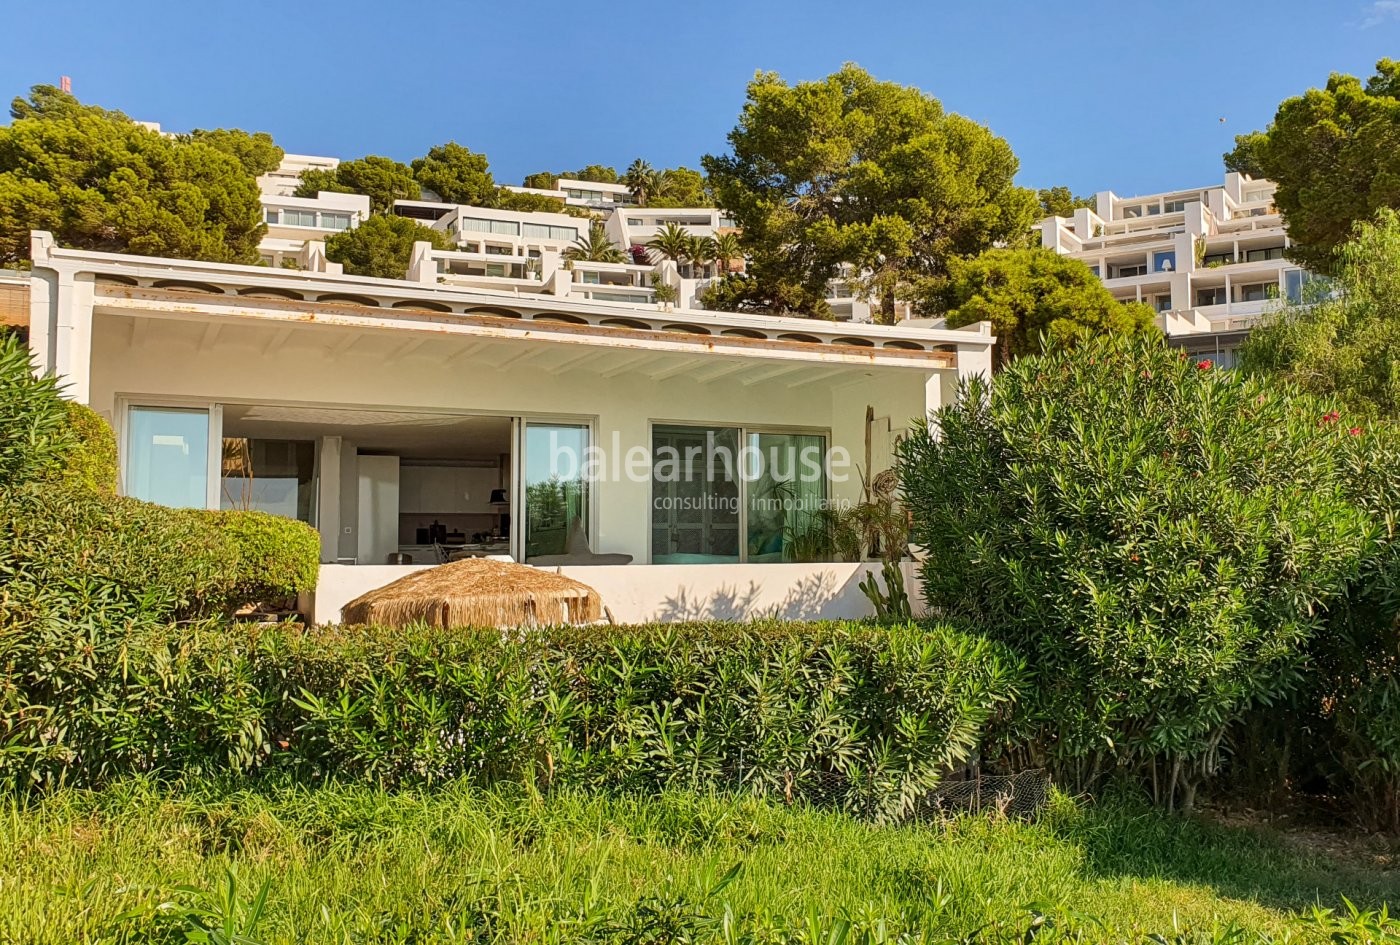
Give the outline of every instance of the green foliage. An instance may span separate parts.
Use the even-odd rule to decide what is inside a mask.
[[[1157,333],[1154,311],[1147,304],[1118,302],[1085,264],[1043,248],[994,249],[974,258],[949,260],[947,282],[940,284],[936,302],[929,306],[946,310],[948,327],[959,327],[985,320],[992,322],[1000,361],[1042,350],[1045,343],[1067,345],[1108,333],[1126,335]]]
[[[895,295],[944,275],[950,258],[975,255],[995,245],[1022,245],[1038,210],[1034,194],[1012,183],[1019,164],[1007,143],[976,122],[945,112],[939,102],[915,88],[877,81],[852,63],[823,80],[789,86],[773,73],[759,73],[752,82],[737,126],[729,136],[732,154],[702,160],[719,203],[736,219],[764,305],[776,313],[823,314],[827,285],[847,265],[870,275],[864,288],[880,301],[882,319],[893,319]]]
[[[1400,214],[1387,208],[1379,212],[1374,223],[1359,224],[1351,240],[1336,250],[1336,279],[1312,283],[1310,292],[1296,304],[1289,304],[1253,332],[1241,351],[1240,363],[1243,370],[1284,377],[1316,393],[1339,397],[1355,410],[1400,420]]]
[[[0,335],[0,489],[50,477],[62,470],[67,455],[76,446],[74,432],[68,422],[68,412],[59,396],[56,378],[35,376],[32,358],[26,345],[14,334]]]
[[[478,206],[492,206],[498,190],[490,172],[487,156],[478,154],[455,142],[451,141],[430,148],[425,157],[415,159],[411,165],[414,178],[421,187],[434,193],[444,202]]]
[[[569,207],[562,199],[541,194],[521,193],[502,188],[498,188],[491,198],[490,202],[483,205],[503,209],[530,212],[542,212],[563,213],[584,208]]]
[[[1226,167],[1277,182],[1275,202],[1284,218],[1290,238],[1289,256],[1315,272],[1330,273],[1336,264],[1335,250],[1350,238],[1354,224],[1372,219],[1378,209],[1400,207],[1400,63],[1386,58],[1376,63],[1376,73],[1364,83],[1354,76],[1333,73],[1324,89],[1313,89],[1281,103],[1267,130],[1236,138],[1236,149],[1226,156]]]
[[[573,245],[567,248],[563,254],[565,258],[571,260],[610,263],[622,263],[627,261],[626,255],[612,243],[601,223],[594,221],[590,226],[587,236],[576,239]]]
[[[118,452],[113,430],[106,420],[88,406],[71,401],[63,401],[66,414],[66,425],[75,438],[64,459],[63,480],[67,486],[86,489],[114,496],[117,490],[118,468]],[[0,377],[6,373],[0,368]]]
[[[701,172],[684,166],[662,170],[656,182],[654,194],[648,197],[646,207],[663,208],[709,207],[714,206],[714,200],[707,181]]]
[[[450,780],[651,791],[669,787],[720,787],[776,797],[807,798],[877,817],[901,817],[950,769],[972,757],[989,722],[1007,708],[1016,691],[1017,670],[994,646],[942,626],[811,625],[788,623],[543,630],[504,636],[498,631],[262,628],[88,628],[81,648],[66,645],[76,628],[51,619],[35,631],[4,633],[0,660],[14,668],[0,726],[8,735],[0,766],[14,784],[93,783],[122,771],[286,771],[300,779],[359,778],[386,785],[429,784]]]
[[[903,572],[898,561],[886,560],[882,564],[883,589],[872,571],[858,585],[863,594],[870,600],[878,621],[907,621],[912,619],[913,615],[904,580]]]
[[[1379,549],[1381,532],[1357,473],[1392,434],[1378,429],[1356,436],[1326,403],[1284,387],[1216,369],[1152,340],[1107,339],[1012,362],[990,392],[980,380],[899,447],[904,494],[915,520],[913,540],[928,552],[920,572],[928,604],[947,617],[967,619],[1026,659],[1032,677],[1012,741],[1072,784],[1092,784],[1115,767],[1139,778],[1163,804],[1190,806],[1196,785],[1217,768],[1219,746],[1229,726],[1252,706],[1273,704],[1298,688],[1310,644],[1323,629],[1323,608],[1337,601]]]
[[[1076,805],[1058,796],[1036,823],[977,816],[881,829],[839,814],[748,798],[675,792],[643,797],[462,789],[391,793],[359,785],[248,789],[199,779],[168,787],[132,779],[100,792],[70,790],[4,809],[0,829],[0,940],[40,945],[186,942],[196,926],[242,933],[267,945],[550,943],[554,945],[951,945],[1120,945],[1380,945],[1395,939],[1396,922],[1377,913],[1395,898],[1395,878],[1381,867],[1342,866],[1314,841],[1288,843],[1268,832],[1227,828],[1113,803]]]
[[[421,195],[421,189],[412,168],[388,157],[370,155],[363,158],[342,162],[334,169],[313,168],[303,171],[299,184],[293,195],[300,197],[315,197],[320,191],[361,194],[370,197],[372,214],[390,214],[396,200],[417,200]]]
[[[619,176],[617,170],[611,166],[592,164],[576,171],[559,175],[564,177],[587,182],[614,184],[619,183]]]
[[[327,259],[341,263],[348,274],[397,279],[404,278],[410,264],[414,242],[427,241],[440,250],[455,247],[449,235],[410,218],[384,214],[372,216],[356,227],[334,234],[325,240]]]
[[[659,258],[679,262],[691,258],[695,248],[690,235],[686,229],[673,222],[667,222],[646,245]]]
[[[0,265],[29,259],[31,229],[50,230],[60,244],[79,248],[189,259],[251,263],[257,261],[257,246],[265,230],[256,182],[236,157],[222,150],[234,133],[226,132],[213,143],[201,137],[169,138],[137,124],[119,112],[86,105],[50,86],[35,86],[29,100],[14,100],[11,125],[0,128]]]
[[[190,140],[202,142],[236,158],[247,173],[255,177],[268,173],[278,168],[284,156],[284,150],[276,144],[271,135],[265,132],[250,133],[237,129],[197,130],[184,137]]]
[[[1051,188],[1043,188],[1036,191],[1041,217],[1055,216],[1064,217],[1072,217],[1077,209],[1084,208],[1095,209],[1097,200],[1092,196],[1075,196],[1067,186],[1056,186]]]
[[[547,171],[527,175],[522,182],[522,187],[545,190],[556,190],[558,175]]]
[[[765,297],[762,289],[753,278],[744,273],[732,273],[721,278],[711,281],[699,295],[699,301],[704,309],[714,311],[745,312],[755,312],[764,310]]]
[[[307,524],[293,519],[258,511],[224,510],[197,512],[201,526],[218,532],[235,553],[235,564],[228,576],[233,586],[232,593],[236,604],[263,601],[274,601],[296,596],[300,591],[314,588],[318,577],[321,546],[319,533]]]

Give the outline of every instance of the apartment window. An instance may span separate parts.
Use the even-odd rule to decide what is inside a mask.
[[[516,222],[469,217],[462,217],[458,219],[462,231],[487,233],[516,236],[520,236],[520,224]]]
[[[1142,217],[1142,208],[1139,206],[1132,206],[1130,207],[1122,207],[1120,211],[1121,218],[1126,219],[1133,219]]]
[[[485,254],[508,256],[514,255],[512,248],[487,244],[484,249]]]
[[[1172,308],[1171,301],[1171,297],[1168,293],[1164,295],[1157,295],[1152,298],[1152,304],[1155,311],[1159,313],[1168,311]]]
[[[524,531],[526,562],[535,556],[565,554],[568,550],[570,534],[578,530],[587,536],[589,504],[589,479],[586,474],[591,434],[588,425],[531,422],[525,424],[524,443]]]
[[[1325,287],[1324,280],[1310,272],[1300,269],[1291,269],[1284,272],[1285,297],[1291,302],[1296,304],[1315,300],[1321,296]]]
[[[719,228],[738,228],[738,223],[734,218],[726,216],[720,216],[718,224]]]
[[[1092,265],[1088,267],[1092,274],[1096,277],[1100,277],[1100,267],[1097,265]]]
[[[644,221],[639,218],[628,218],[627,222],[629,226],[640,227],[644,225]]]
[[[1132,264],[1113,266],[1109,269],[1110,278],[1123,278],[1146,275],[1149,271],[1145,262],[1140,264]]]
[[[1164,213],[1175,213],[1184,211],[1187,201],[1183,199],[1179,200],[1174,200],[1165,202],[1163,207]]]
[[[222,444],[222,473],[220,487],[220,508],[226,509],[262,511],[313,524],[315,487],[314,468],[314,442],[225,437]]]
[[[209,480],[211,415],[208,409],[197,409],[133,406],[127,411],[127,449],[124,485],[125,495],[174,508],[209,508]]]
[[[277,209],[265,209],[265,222],[269,224],[277,224],[279,221],[279,214]]]
[[[1244,284],[1237,287],[1237,297],[1240,302],[1259,302],[1278,297],[1278,286],[1276,282]]]
[[[1280,259],[1284,258],[1284,246],[1245,250],[1245,260],[1250,262],[1272,260]]]
[[[320,216],[320,224],[321,228],[336,230],[344,230],[349,228],[351,224],[351,217],[349,213],[327,212],[323,212]]]
[[[1197,290],[1196,297],[1196,304],[1201,307],[1219,305],[1225,304],[1227,300],[1225,289],[1222,285],[1221,287],[1202,288]]]
[[[1146,206],[1146,214],[1149,216],[1156,215],[1160,215],[1162,211],[1160,205],[1154,204],[1150,204]]]
[[[1175,251],[1162,251],[1154,253],[1153,258],[1153,271],[1160,272],[1167,272],[1174,271],[1176,267],[1176,255]]]
[[[507,268],[506,264],[489,263],[485,267],[485,274],[489,277],[505,277],[507,274]]]
[[[746,513],[745,533],[746,557],[749,562],[774,562],[806,558],[802,545],[825,531],[826,478],[823,472],[826,452],[826,439],[822,435],[774,432],[770,433],[747,433],[746,440],[748,466],[745,471]]]
[[[1202,263],[1205,267],[1228,265],[1232,264],[1234,260],[1233,253],[1224,253],[1208,254],[1203,257]]]
[[[591,291],[588,296],[590,300],[627,303],[643,303],[649,300],[648,295],[609,291]]]
[[[592,271],[579,271],[580,282],[584,284],[601,284],[601,277],[600,273]]]
[[[313,227],[317,227],[317,213],[313,210],[283,209],[281,212],[282,224],[287,225]]]
[[[578,238],[579,233],[576,228],[548,225],[528,222],[521,225],[522,236],[547,239],[557,242],[571,243]]]

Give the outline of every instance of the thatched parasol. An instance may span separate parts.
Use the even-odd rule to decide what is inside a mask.
[[[563,576],[515,563],[476,558],[453,562],[411,574],[384,587],[368,592],[344,606],[341,613],[343,623],[400,626],[418,622],[441,627],[481,626],[494,627],[592,623],[602,616],[602,602],[596,590]]]

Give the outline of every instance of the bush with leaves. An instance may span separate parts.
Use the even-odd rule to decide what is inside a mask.
[[[425,241],[440,249],[450,249],[455,245],[445,232],[427,226],[411,218],[376,214],[355,227],[336,233],[326,240],[327,258],[344,266],[345,273],[382,278],[404,279],[409,266],[415,241]]]
[[[1233,374],[1155,342],[1102,339],[1075,349],[1015,360],[990,390],[979,379],[899,448],[904,492],[914,520],[913,540],[928,550],[921,574],[927,601],[945,616],[970,620],[1027,660],[1030,684],[1012,740],[1023,759],[1048,764],[1068,783],[1086,787],[1117,768],[1140,778],[1163,804],[1190,806],[1198,783],[1215,770],[1226,731],[1250,707],[1278,701],[1297,688],[1311,643],[1323,628],[1323,608],[1337,600],[1381,548],[1382,529],[1359,495],[1354,469],[1390,432],[1352,428],[1327,403],[1285,386]]]
[[[63,469],[65,458],[77,445],[77,437],[69,422],[68,410],[59,395],[59,386],[55,378],[35,376],[29,350],[15,333],[0,336],[0,488],[58,474]]]
[[[497,630],[344,628],[308,632],[294,628],[112,628],[76,649],[53,624],[32,635],[0,635],[0,658],[16,667],[0,717],[9,751],[0,752],[4,775],[18,784],[93,784],[124,771],[242,773],[275,769],[307,782],[358,777],[390,787],[465,779],[478,783],[653,791],[670,787],[725,788],[791,800],[802,798],[884,818],[904,814],[948,772],[973,756],[990,722],[1008,708],[1017,690],[1017,667],[996,646],[943,626],[775,623],[566,629],[504,635]]]

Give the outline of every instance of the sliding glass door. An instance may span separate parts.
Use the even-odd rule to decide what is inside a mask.
[[[530,421],[525,421],[523,438],[523,469],[524,493],[520,505],[523,515],[524,560],[528,563],[532,558],[587,552],[590,493],[586,467],[591,439],[588,425]]]
[[[207,508],[214,506],[211,449],[212,412],[207,408],[187,408],[144,406],[131,406],[126,413],[126,446],[124,491],[126,495],[170,507]]]
[[[811,433],[750,431],[737,427],[658,424],[652,430],[651,561],[659,564],[761,562],[817,560],[826,553],[821,539],[827,532],[826,436]]]
[[[740,561],[741,512],[739,470],[740,429],[736,428],[671,425],[656,425],[652,432],[652,483],[651,550],[653,563],[723,563]]]
[[[809,560],[822,545],[821,537],[827,532],[826,518],[825,437],[814,433],[748,433],[746,440],[746,537],[747,561],[754,562]]]

